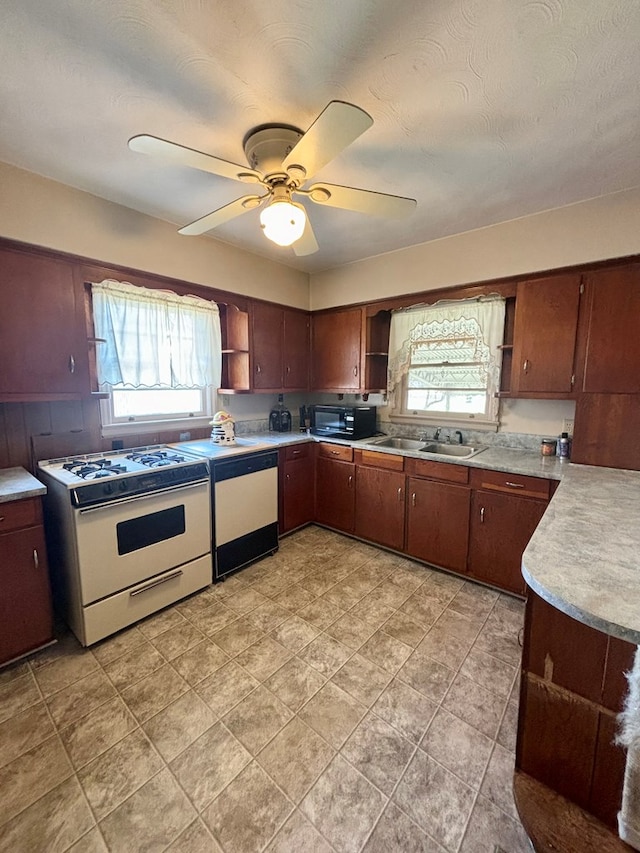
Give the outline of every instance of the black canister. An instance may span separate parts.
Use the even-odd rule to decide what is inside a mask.
[[[290,411],[284,407],[283,395],[278,395],[278,405],[272,409],[269,416],[269,430],[276,432],[287,432],[292,430],[292,420]]]

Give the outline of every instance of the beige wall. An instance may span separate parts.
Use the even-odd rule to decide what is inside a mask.
[[[186,238],[178,234],[175,226],[0,162],[0,236],[84,256],[105,262],[127,266],[306,309],[309,305],[309,282],[308,275],[217,241],[210,237]]]
[[[311,309],[316,310],[343,304],[382,299],[389,296],[440,288],[640,253],[640,188],[637,188],[413,247],[362,261],[311,276]]]

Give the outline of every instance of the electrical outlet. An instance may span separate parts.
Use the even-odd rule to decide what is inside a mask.
[[[229,395],[222,395],[222,403],[224,406],[228,406],[229,404]]]
[[[563,423],[563,427],[562,431],[567,432],[569,436],[572,436],[574,431],[574,419],[564,419]]]
[[[181,432],[179,435],[179,440],[182,441],[187,441],[191,439],[191,434],[188,430],[187,432]]]

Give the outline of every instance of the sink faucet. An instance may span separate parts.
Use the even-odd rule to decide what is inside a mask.
[[[456,430],[454,434],[457,438],[458,443],[462,445],[463,443],[463,437],[461,431],[457,430]]]
[[[434,433],[434,435],[433,437],[435,441],[438,441],[440,438],[441,432],[441,428],[437,428]]]

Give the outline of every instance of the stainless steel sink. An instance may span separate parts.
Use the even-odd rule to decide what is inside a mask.
[[[477,447],[469,445],[453,444],[434,442],[424,443],[418,449],[422,452],[447,456],[461,458],[468,458],[476,455],[484,450],[484,447]]]
[[[403,450],[418,451],[431,454],[459,458],[469,458],[476,455],[486,448],[461,444],[453,444],[442,442],[427,441],[404,437],[385,437],[368,442],[376,446]]]
[[[404,450],[420,450],[424,448],[425,441],[401,437],[386,437],[370,442],[370,443],[380,447],[385,447]]]

